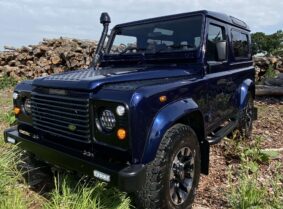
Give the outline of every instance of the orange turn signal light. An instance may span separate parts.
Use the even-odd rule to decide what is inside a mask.
[[[13,111],[15,115],[18,115],[21,111],[21,109],[17,107],[14,107]]]
[[[167,100],[167,96],[160,96],[159,99],[160,102],[166,102]]]
[[[122,128],[120,128],[119,130],[118,128],[117,135],[118,139],[120,140],[124,140],[126,137],[126,130]]]

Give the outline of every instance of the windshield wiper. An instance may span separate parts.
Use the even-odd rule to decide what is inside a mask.
[[[171,51],[168,52],[174,52],[174,50],[174,49],[180,49],[184,47],[192,48],[196,49],[194,48],[196,47],[190,44],[179,44],[177,45],[169,45],[166,47],[160,49],[154,52],[154,53],[158,53],[163,52],[167,50]],[[171,49],[172,48],[173,50],[171,50],[169,49]],[[185,48],[184,50],[186,50]]]
[[[144,51],[142,52],[146,51],[146,48],[141,48],[134,46],[130,46],[126,47],[123,51],[118,54],[119,55],[121,55],[129,51],[131,51],[136,50],[137,52],[136,53],[139,51]]]

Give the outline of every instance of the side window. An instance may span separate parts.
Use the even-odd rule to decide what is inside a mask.
[[[219,61],[217,52],[216,43],[222,41],[226,40],[225,29],[224,27],[219,26],[212,24],[210,24],[208,28],[208,35],[206,47],[206,55],[207,61]]]
[[[232,31],[232,44],[233,48],[234,56],[236,60],[238,59],[249,58],[250,56],[249,50],[249,46],[248,35],[239,31],[233,30]]]

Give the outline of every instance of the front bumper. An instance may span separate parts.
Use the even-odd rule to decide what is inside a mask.
[[[118,166],[114,164],[97,162],[91,162],[71,155],[57,150],[41,144],[32,140],[27,139],[20,137],[16,126],[4,131],[4,141],[10,143],[16,144],[23,149],[28,151],[34,154],[37,158],[50,164],[54,165],[70,170],[76,171],[90,176],[94,176],[94,173],[99,173],[105,175],[109,177],[109,183],[117,187],[123,191],[129,192],[133,192],[139,190],[143,184],[145,180],[145,172],[146,166],[139,164],[131,165],[124,167]]]

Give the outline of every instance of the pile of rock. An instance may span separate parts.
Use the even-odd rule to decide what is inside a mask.
[[[265,79],[266,77],[266,73],[270,73],[274,75],[278,75],[279,73],[283,73],[283,57],[279,57],[272,56],[268,57],[255,57],[254,60],[254,64],[256,71],[256,79],[257,81],[261,81]],[[270,76],[269,74],[268,76]]]
[[[13,47],[9,47],[5,46],[5,51],[0,52],[0,77],[7,76],[11,76],[18,80],[25,78],[30,79],[41,76],[45,76],[49,74],[58,73],[62,72],[66,70],[70,70],[88,67],[91,63],[93,54],[97,46],[97,41],[90,41],[73,39],[63,38],[58,39],[43,39],[43,41],[37,45],[31,45],[27,47],[24,47],[17,49]]]

